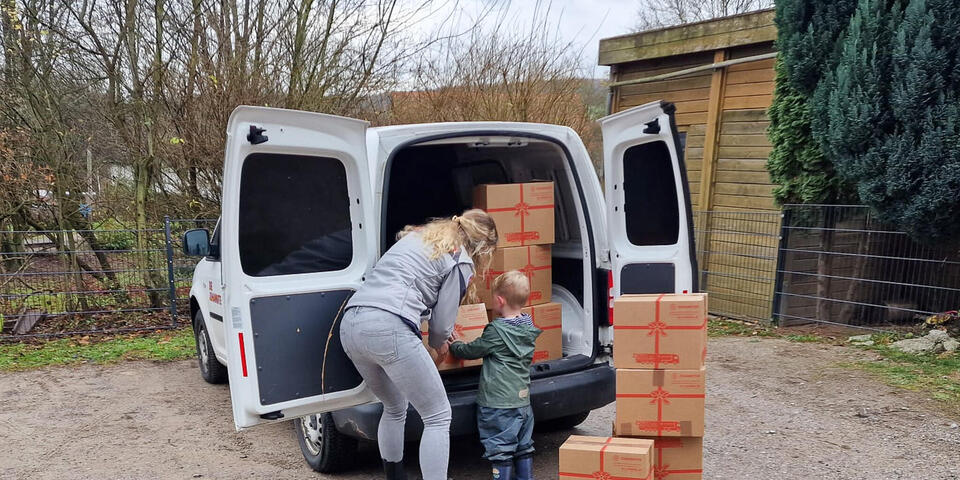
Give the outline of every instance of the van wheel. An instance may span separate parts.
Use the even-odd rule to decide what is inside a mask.
[[[301,417],[293,422],[296,435],[303,456],[307,464],[315,471],[322,473],[331,473],[343,471],[353,466],[358,448],[358,441],[337,431],[331,414],[326,413]]]
[[[588,418],[590,411],[583,412],[536,423],[536,429],[540,431],[544,431],[548,432],[553,431],[560,431],[572,429],[584,422]]]
[[[194,330],[197,353],[201,374],[204,380],[211,384],[221,384],[226,382],[228,378],[227,368],[219,362],[216,358],[212,344],[201,312],[198,310],[194,317]]]

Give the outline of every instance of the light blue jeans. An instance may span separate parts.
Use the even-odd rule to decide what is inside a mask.
[[[377,436],[381,457],[388,462],[400,462],[403,458],[404,428],[409,401],[421,417],[424,427],[419,449],[421,472],[424,480],[447,480],[449,452],[449,431],[451,420],[451,408],[439,372],[421,340],[401,318],[389,312],[371,307],[353,307],[345,312],[340,329],[341,341],[344,349],[371,390],[383,404],[383,412],[379,424]]]

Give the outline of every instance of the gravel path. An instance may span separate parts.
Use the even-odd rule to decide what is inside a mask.
[[[0,374],[0,478],[48,479],[231,478],[300,479],[304,478],[379,479],[374,446],[364,447],[361,461],[367,466],[352,473],[329,478],[312,472],[302,461],[290,424],[269,425],[240,433],[233,432],[227,387],[203,384],[194,361],[163,364],[136,362],[112,366],[89,366]],[[960,430],[949,427],[954,421],[937,412],[935,404],[920,394],[887,387],[859,371],[842,368],[839,363],[871,358],[870,354],[843,347],[743,338],[711,339],[708,363],[707,437],[705,441],[705,479],[960,479]],[[488,478],[485,464],[479,460],[480,446],[474,439],[454,439],[450,476],[458,480]],[[535,460],[541,479],[555,478],[556,449],[571,432],[537,434],[535,438],[540,452]],[[613,405],[595,411],[575,433],[591,435],[609,435]],[[414,459],[407,461],[413,474]]]

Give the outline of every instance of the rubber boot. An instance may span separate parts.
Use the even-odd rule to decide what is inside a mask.
[[[383,459],[384,471],[386,480],[407,480],[406,472],[403,467],[403,462],[388,462]]]
[[[533,468],[532,455],[525,455],[520,457],[515,458],[514,469],[515,467],[514,476],[514,480],[533,480]]]
[[[505,461],[507,462],[500,461],[492,464],[492,480],[513,480],[513,461]]]

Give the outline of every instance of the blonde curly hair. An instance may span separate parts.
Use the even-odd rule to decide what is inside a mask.
[[[474,278],[483,278],[489,266],[498,241],[498,234],[494,220],[484,211],[480,209],[472,209],[464,212],[460,215],[447,218],[437,218],[423,225],[408,225],[396,235],[398,239],[412,232],[416,232],[421,236],[423,243],[433,248],[429,258],[435,259],[463,248],[470,257],[475,266]],[[471,303],[475,303],[476,298],[475,287],[472,281],[466,297]]]

